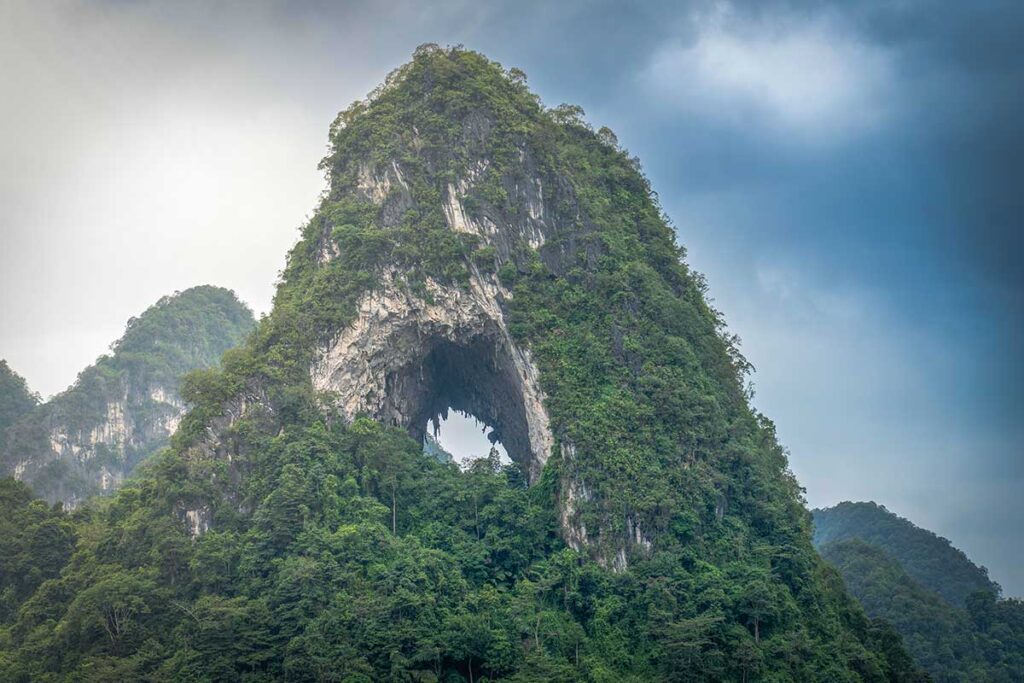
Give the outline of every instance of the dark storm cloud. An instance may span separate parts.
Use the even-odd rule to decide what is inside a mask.
[[[949,199],[956,213],[946,228],[958,234],[954,244],[966,252],[981,278],[994,285],[1017,290],[1008,302],[1019,307],[1024,279],[1024,196],[1020,191],[1024,170],[1024,64],[1020,43],[1024,30],[1024,5],[1016,2],[983,3],[922,3],[894,9],[880,8],[862,21],[867,35],[899,49],[907,65],[909,94],[922,104],[922,117],[937,139],[937,153],[945,171]]]
[[[1024,591],[1023,554],[1015,522],[1024,512],[1018,493],[1024,482],[1021,424],[1024,380],[1021,363],[1022,293],[1024,58],[1017,42],[1024,33],[1024,6],[939,3],[768,3],[731,4],[719,25],[705,19],[716,10],[706,5],[643,12],[606,8],[598,21],[579,20],[561,41],[534,26],[523,66],[544,95],[583,103],[597,126],[608,122],[645,164],[697,267],[708,272],[713,293],[759,369],[760,406],[776,419],[813,504],[827,504],[845,497],[873,497],[952,538],[992,570],[1014,595]],[[807,104],[832,86],[832,108]],[[580,6],[562,10],[562,21],[581,18]],[[801,77],[813,81],[806,94],[793,85]],[[705,74],[696,53],[718,69]],[[858,107],[871,110],[867,122],[856,117]]]

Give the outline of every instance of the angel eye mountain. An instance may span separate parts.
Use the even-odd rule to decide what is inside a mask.
[[[180,393],[190,407],[166,450],[115,495],[84,505],[71,519],[31,501],[11,482],[3,517],[58,529],[49,557],[63,569],[31,572],[30,535],[13,535],[9,553],[34,583],[18,582],[0,634],[0,678],[6,680],[587,681],[923,681],[890,626],[869,620],[811,545],[810,518],[770,421],[750,408],[744,388],[745,362],[705,297],[706,283],[690,270],[646,179],[609,130],[593,131],[576,106],[544,107],[522,75],[471,51],[424,46],[366,99],[344,110],[330,128],[330,154],[321,162],[330,186],[289,256],[271,311],[242,346],[224,354],[219,368],[188,374]],[[515,462],[483,457],[464,468],[423,452],[427,425],[452,408],[484,421]]]
[[[179,395],[180,378],[188,371],[215,365],[224,351],[240,343],[254,325],[251,313],[230,291],[203,285],[164,298],[130,322],[123,337],[112,345],[112,352],[82,372],[73,387],[36,407],[34,399],[16,398],[27,390],[22,379],[19,389],[6,365],[0,367],[5,417],[16,406],[26,407],[0,433],[0,461],[6,473],[29,484],[36,493],[51,502],[60,501],[70,509],[92,494],[114,490],[143,458],[167,444],[186,408]]]

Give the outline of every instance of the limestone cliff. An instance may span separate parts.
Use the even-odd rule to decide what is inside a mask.
[[[425,296],[416,296],[399,285],[401,274],[390,270],[382,273],[380,288],[364,296],[359,303],[357,318],[320,349],[310,372],[315,390],[328,393],[331,407],[350,420],[360,414],[408,428],[415,439],[422,440],[428,422],[450,408],[473,414],[492,428],[492,435],[521,461],[531,481],[537,480],[554,444],[537,369],[527,349],[517,346],[511,337],[500,304],[511,296],[495,277],[472,272],[467,289],[449,286],[430,279],[425,282]]]
[[[72,387],[17,419],[6,429],[2,458],[4,472],[31,485],[36,492],[51,502],[60,501],[73,508],[90,495],[113,491],[146,456],[167,444],[186,408],[179,394],[180,378],[186,371],[215,365],[223,351],[240,343],[253,325],[252,314],[229,291],[212,287],[198,287],[164,298],[130,323],[124,336],[112,345],[112,353],[83,371]]]
[[[235,393],[225,400],[219,388],[192,421],[191,460],[231,459],[235,473],[217,482],[240,512],[256,503],[245,499],[243,467],[233,460],[254,447],[238,435],[240,424],[256,424],[269,435],[281,430],[284,397],[311,390],[323,417],[348,423],[361,414],[403,428],[420,443],[428,423],[450,408],[473,414],[489,427],[532,484],[550,476],[565,543],[620,571],[633,555],[646,556],[673,527],[696,534],[720,524],[738,494],[731,469],[757,465],[776,489],[777,513],[798,526],[805,516],[769,422],[749,410],[742,385],[746,365],[703,295],[703,280],[687,269],[650,187],[608,130],[592,131],[575,106],[544,109],[517,74],[473,74],[478,56],[427,47],[366,100],[341,113],[331,129],[331,154],[323,162],[331,187],[290,255],[274,308],[251,348],[253,356],[223,380]],[[200,509],[184,503],[183,514]]]

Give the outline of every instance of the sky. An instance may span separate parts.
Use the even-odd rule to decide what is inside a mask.
[[[1024,596],[1024,368],[1021,361],[1024,311],[1024,5],[1017,2],[650,2],[413,2],[297,3],[17,2],[0,4],[0,354],[44,397],[61,391],[123,332],[124,323],[165,294],[205,282],[231,288],[259,313],[267,312],[284,256],[325,186],[317,164],[326,151],[328,126],[337,112],[368,93],[421,43],[462,44],[524,71],[545,104],[579,103],[595,127],[608,125],[644,168],[689,255],[754,367],[755,406],[774,420],[811,507],[871,499],[951,540],[988,569],[1007,595]]]

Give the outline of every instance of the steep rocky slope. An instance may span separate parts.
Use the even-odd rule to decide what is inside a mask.
[[[811,547],[810,520],[770,421],[750,409],[744,387],[745,362],[704,297],[704,281],[690,270],[637,162],[621,150],[609,130],[592,131],[577,107],[544,108],[521,75],[465,50],[425,46],[367,99],[343,111],[330,129],[329,188],[291,252],[271,310],[244,347],[225,353],[220,369],[192,373],[181,388],[189,410],[169,448],[139,478],[84,513],[76,553],[63,572],[23,603],[0,645],[0,677],[23,680],[101,672],[124,679],[188,680],[645,681],[913,681],[917,677],[891,630],[867,619]],[[449,408],[472,414],[487,424],[516,464],[485,458],[462,469],[422,453],[426,424]]]
[[[181,376],[190,370],[214,366],[225,350],[239,344],[255,325],[251,313],[230,291],[204,285],[162,299],[137,318],[130,319],[124,336],[112,345],[112,352],[82,372],[72,387],[20,417],[6,428],[1,462],[5,473],[25,482],[50,502],[61,501],[70,509],[88,496],[115,489],[144,457],[167,444],[186,408],[179,395]]]

